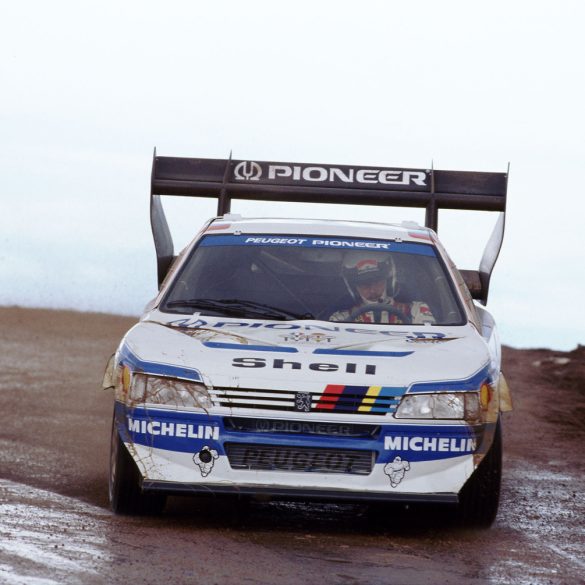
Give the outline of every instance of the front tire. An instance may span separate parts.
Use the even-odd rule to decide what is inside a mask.
[[[492,444],[483,460],[461,490],[459,496],[459,513],[460,519],[463,524],[471,527],[488,528],[494,521],[498,512],[502,469],[502,446],[501,425],[498,419]]]
[[[166,503],[166,496],[162,494],[144,494],[140,486],[140,473],[126,446],[121,440],[114,419],[112,425],[110,458],[109,493],[110,507],[115,514],[136,515],[153,515],[161,513]]]

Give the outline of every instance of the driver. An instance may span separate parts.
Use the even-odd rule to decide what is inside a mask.
[[[429,306],[422,301],[400,302],[388,294],[388,282],[394,282],[394,269],[390,259],[383,260],[372,256],[365,257],[349,258],[344,267],[344,277],[358,302],[349,309],[337,311],[329,319],[333,321],[346,321],[368,323],[401,324],[411,323],[413,324],[436,323]],[[364,308],[369,305],[380,305],[373,308],[369,311]],[[364,312],[358,312],[363,306]],[[358,313],[351,317],[354,312]]]

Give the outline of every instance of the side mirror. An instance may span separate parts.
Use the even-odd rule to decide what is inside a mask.
[[[481,279],[479,271],[471,270],[459,270],[460,273],[470,293],[472,298],[476,300],[482,300],[484,297],[483,292],[483,288]]]

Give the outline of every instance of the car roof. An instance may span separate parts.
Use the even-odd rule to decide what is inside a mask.
[[[236,214],[229,214],[215,219],[207,226],[204,234],[222,233],[279,234],[312,235],[406,240],[415,241],[435,241],[435,234],[429,229],[411,221],[403,222],[399,224],[391,224],[372,222],[318,219],[246,218]]]

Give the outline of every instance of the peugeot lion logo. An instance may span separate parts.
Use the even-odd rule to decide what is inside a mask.
[[[262,174],[262,170],[259,164],[255,162],[251,161],[241,161],[234,169],[234,178],[238,180],[259,180]]]
[[[303,392],[297,392],[295,395],[295,404],[294,406],[295,410],[303,412],[310,412],[311,408],[311,394]]]

